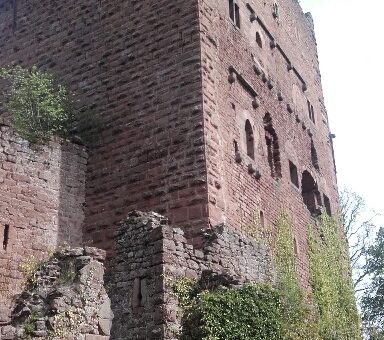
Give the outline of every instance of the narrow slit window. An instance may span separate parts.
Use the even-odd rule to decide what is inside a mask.
[[[260,224],[263,229],[265,226],[265,219],[264,212],[260,210]]]
[[[234,4],[234,0],[229,0],[229,15],[232,21],[235,22],[235,17]]]
[[[312,104],[311,107],[311,119],[314,124],[315,122],[315,117],[314,108]]]
[[[294,254],[297,256],[299,252],[298,242],[295,236],[293,240]]]
[[[291,182],[298,188],[299,188],[299,184],[298,171],[296,165],[290,161],[289,162],[289,166]]]
[[[237,154],[239,151],[238,144],[236,140],[233,141],[234,145],[235,154]]]
[[[272,7],[272,14],[275,19],[277,19],[279,16],[279,11],[278,4],[275,2]]]
[[[229,0],[229,14],[230,18],[235,25],[239,28],[240,28],[240,10],[238,4],[233,0]]]
[[[9,225],[5,225],[4,227],[3,238],[3,250],[5,250],[6,251],[8,246],[9,240]]]
[[[256,41],[259,47],[262,48],[263,46],[263,44],[261,36],[259,32],[256,32]]]
[[[314,143],[312,139],[311,142],[311,161],[314,168],[318,171],[320,171],[320,169],[318,157],[316,149],[314,145]]]
[[[264,123],[265,137],[267,148],[268,157],[268,161],[271,171],[271,176],[276,179],[282,177],[281,166],[280,154],[278,138],[275,129],[273,128],[271,115],[268,112],[264,117],[263,121]]]
[[[254,160],[255,159],[254,144],[254,136],[252,127],[249,120],[247,120],[245,126],[246,145],[247,149],[247,155]]]
[[[329,198],[324,194],[323,197],[325,209],[326,213],[330,216],[332,216],[331,206]]]
[[[308,112],[310,120],[314,123],[315,123],[315,119],[314,108],[312,104],[311,104],[309,100],[307,100]]]
[[[235,6],[235,23],[238,28],[240,28],[240,14],[239,7],[236,3]]]

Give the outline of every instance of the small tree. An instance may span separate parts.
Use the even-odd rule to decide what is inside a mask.
[[[364,325],[372,340],[384,339],[384,228],[380,228],[378,232],[374,243],[366,250],[367,260],[364,269],[367,274],[370,278],[370,282],[367,289],[366,289],[362,298],[362,303],[361,303]]]
[[[364,199],[356,193],[344,189],[340,194],[341,202],[341,213],[344,224],[345,235],[349,243],[350,257],[353,273],[355,293],[357,298],[362,316],[362,322],[363,330],[366,339],[373,340],[384,340],[384,229],[380,228],[375,239],[375,235],[378,228],[374,223],[375,218],[379,215],[375,213],[368,214],[367,220],[362,217],[367,215],[366,211]]]
[[[14,67],[0,69],[0,77],[9,82],[5,92],[5,100],[2,104],[10,115],[12,123],[17,132],[24,138],[32,143],[38,143],[45,142],[54,135],[66,137],[73,119],[69,96],[68,92],[65,87],[57,83],[51,74],[42,72],[35,67],[28,69],[18,66]]]

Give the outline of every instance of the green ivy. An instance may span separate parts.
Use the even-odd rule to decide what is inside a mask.
[[[338,223],[330,217],[324,214],[319,220],[319,230],[316,232],[311,231],[309,235],[309,245],[310,281],[313,292],[313,300],[317,314],[317,322],[321,339],[350,340],[361,339],[360,325],[350,273],[350,269],[348,260],[347,245],[340,227]]]
[[[297,274],[296,255],[294,251],[294,240],[291,220],[286,213],[281,213],[276,223],[277,231],[275,241],[272,248],[273,254],[278,280],[277,284],[281,295],[283,312],[285,317],[285,339],[309,339],[313,340],[318,339],[317,331],[305,298],[303,290],[299,283]]]
[[[261,285],[247,284],[237,289],[221,287],[213,291],[202,291],[196,294],[196,285],[193,285],[181,283],[176,285],[179,287],[183,286],[183,289],[174,291],[181,302],[183,312],[182,329],[180,338],[186,340],[195,340],[199,339],[206,340],[231,340],[235,339],[242,340],[258,339],[263,340],[275,340],[284,339],[283,334],[283,317],[279,292],[267,285]]]
[[[5,100],[2,104],[10,115],[14,127],[21,136],[32,143],[38,143],[45,142],[54,135],[65,137],[68,135],[73,118],[68,92],[65,87],[57,83],[51,74],[42,72],[35,67],[28,69],[17,66],[16,67],[0,69],[0,77],[8,81],[9,85],[5,93]]]
[[[171,287],[179,302],[182,314],[182,329],[180,338],[186,340],[234,340],[268,339],[297,340],[360,340],[359,320],[352,288],[346,245],[337,223],[327,216],[321,216],[319,232],[309,232],[309,246],[310,278],[313,290],[312,295],[306,296],[298,280],[292,225],[288,214],[281,214],[275,225],[276,231],[271,245],[277,277],[276,285],[268,284],[247,284],[239,288],[229,288],[224,285],[208,288],[197,281],[182,279],[176,280]]]

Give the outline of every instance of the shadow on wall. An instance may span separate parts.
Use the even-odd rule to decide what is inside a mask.
[[[86,160],[86,154],[83,147],[71,144],[54,141],[40,147],[32,147],[15,133],[8,123],[0,121],[0,159],[1,163],[0,178],[0,306],[10,306],[13,297],[21,291],[21,284],[24,279],[24,275],[20,270],[20,266],[45,258],[49,252],[54,250],[60,245],[65,244],[78,245],[82,240],[82,226],[84,218],[83,210]],[[6,311],[0,309],[0,320],[8,318]]]
[[[60,153],[60,176],[58,218],[58,225],[57,246],[65,245],[76,246],[81,245],[83,239],[82,234],[83,230],[85,197],[85,189],[87,158],[87,154],[84,147],[70,143],[62,143]]]

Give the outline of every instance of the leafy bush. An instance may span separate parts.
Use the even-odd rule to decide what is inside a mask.
[[[10,115],[14,127],[21,136],[32,143],[38,143],[47,141],[51,136],[56,135],[63,137],[67,136],[73,118],[68,92],[65,87],[57,83],[51,74],[42,72],[35,67],[30,70],[18,66],[5,69],[0,69],[0,77],[8,81],[9,85],[5,93],[6,101],[3,103],[5,108]]]
[[[321,234],[321,238],[312,233],[310,234],[309,239],[310,281],[312,286],[314,303],[317,313],[317,322],[321,339],[354,340],[361,339],[359,319],[355,301],[348,259],[347,247],[338,223],[327,215],[322,215],[319,221]]]
[[[264,340],[274,340],[283,339],[283,318],[280,301],[280,295],[276,290],[266,285],[255,285],[247,284],[238,289],[222,288],[212,292],[206,291],[202,292],[196,296],[184,310],[183,327],[181,339],[190,340],[194,339],[213,340],[217,339],[224,340],[231,340],[235,339],[242,340],[255,339]]]

